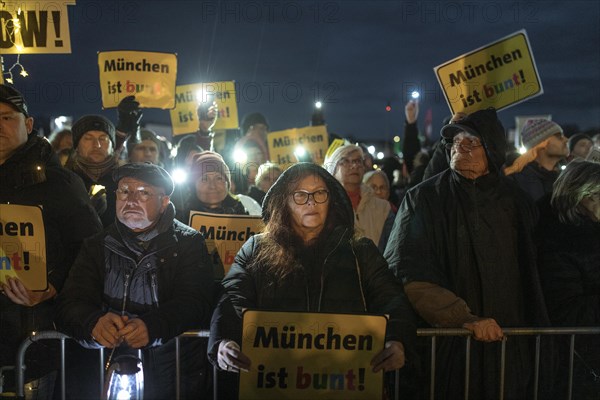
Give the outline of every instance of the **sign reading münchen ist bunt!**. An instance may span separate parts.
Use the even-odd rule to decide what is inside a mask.
[[[529,41],[525,30],[521,30],[487,45],[455,58],[433,69],[440,84],[452,113],[463,112],[469,114],[478,110],[494,107],[498,110],[517,104],[526,100],[543,94],[543,90]]]
[[[175,94],[177,70],[177,58],[175,54],[165,53],[133,51],[111,51],[98,53],[99,77],[102,96],[102,103],[104,108],[116,107],[123,98],[134,95],[142,108],[150,108],[171,109],[175,107]]]

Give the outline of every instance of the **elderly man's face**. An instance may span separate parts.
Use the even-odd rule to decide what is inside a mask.
[[[168,205],[171,198],[165,194],[163,189],[131,177],[125,177],[119,181],[117,190],[116,211],[117,217],[119,221],[135,232],[143,232],[154,226]]]
[[[13,155],[16,150],[27,142],[28,134],[33,130],[33,118],[27,117],[22,113],[16,110],[8,104],[0,102],[0,164]]]
[[[466,132],[459,132],[453,139],[453,144],[451,148],[451,158],[450,165],[451,169],[457,172],[468,179],[475,179],[488,173],[488,162],[484,147],[479,138]]]
[[[337,164],[334,176],[342,185],[360,185],[362,181],[365,171],[364,161],[359,151],[352,151],[340,160]]]

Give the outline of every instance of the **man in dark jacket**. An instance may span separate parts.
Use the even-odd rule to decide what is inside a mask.
[[[116,185],[112,178],[112,173],[118,166],[119,155],[126,140],[131,147],[140,142],[139,131],[139,123],[143,115],[134,96],[128,96],[119,103],[118,110],[118,123],[116,128],[110,120],[100,115],[86,115],[78,119],[73,125],[72,129],[74,150],[67,161],[65,167],[79,175],[83,180],[91,200],[105,228],[115,221],[115,195]]]
[[[442,135],[450,151],[450,168],[409,191],[398,213],[385,254],[391,268],[404,283],[406,293],[418,314],[431,326],[450,328],[462,327],[471,331],[476,343],[472,345],[469,398],[481,399],[498,397],[500,356],[495,346],[481,344],[503,340],[502,327],[545,326],[548,320],[535,265],[535,252],[531,235],[536,217],[535,209],[524,193],[501,175],[500,168],[504,161],[506,146],[504,130],[492,108],[476,112],[442,129]],[[439,341],[436,398],[464,398],[464,341],[458,338]],[[531,389],[531,360],[528,342],[512,338],[506,355],[512,362],[506,372],[505,399],[523,399]]]
[[[81,179],[73,173],[62,168],[49,142],[36,134],[33,129],[33,118],[29,115],[26,103],[22,95],[10,86],[0,85],[0,203],[22,205],[41,206],[46,240],[46,262],[48,274],[48,288],[42,292],[32,292],[17,278],[9,278],[1,284],[0,311],[0,366],[14,365],[18,344],[34,331],[53,330],[54,296],[62,287],[83,239],[100,231],[100,222],[90,203]],[[54,357],[48,352],[47,347],[36,344],[27,352],[27,378],[38,377],[47,373],[53,368]],[[9,215],[0,215],[2,222],[10,221]]]
[[[117,222],[85,242],[59,298],[57,321],[61,329],[78,340],[82,345],[93,348],[119,348],[119,353],[134,349],[144,349],[145,398],[167,399],[174,398],[175,366],[175,337],[189,329],[207,327],[212,313],[211,305],[213,278],[210,261],[203,238],[198,232],[176,220],[174,208],[169,198],[175,187],[169,174],[160,167],[149,163],[125,165],[115,170],[113,177],[118,184],[116,204]],[[184,396],[191,396],[198,389],[185,386],[186,377],[193,384],[198,384],[200,363],[202,359],[202,347],[197,340],[184,350],[183,370],[187,373],[183,383]]]

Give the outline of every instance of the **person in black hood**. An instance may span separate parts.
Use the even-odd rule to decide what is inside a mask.
[[[406,293],[414,308],[428,326],[469,329],[476,341],[472,346],[469,394],[472,399],[496,398],[499,382],[500,355],[494,345],[483,346],[483,342],[497,342],[503,339],[502,327],[547,326],[548,318],[537,273],[532,233],[536,218],[535,208],[524,193],[500,174],[507,145],[503,128],[493,108],[479,111],[441,129],[450,168],[410,190],[401,205],[384,255],[396,275],[402,279]],[[436,375],[436,398],[464,399],[464,341],[458,337],[439,341],[437,366]],[[515,362],[506,371],[505,399],[523,399],[531,389],[531,373],[528,342],[515,338],[507,349],[507,357]]]
[[[213,316],[209,344],[209,359],[221,369],[232,372],[248,369],[251,361],[240,351],[242,324],[242,310],[246,308],[269,310],[344,313],[362,314],[367,313],[390,315],[386,333],[386,348],[373,359],[373,371],[398,369],[405,365],[405,350],[413,360],[412,352],[415,335],[413,316],[400,284],[392,275],[374,243],[368,238],[355,239],[354,217],[350,200],[341,184],[322,168],[310,163],[298,163],[286,170],[271,188],[264,199],[262,218],[266,225],[265,230],[249,239],[239,252],[228,274],[222,282],[225,292]]]
[[[7,204],[41,207],[46,240],[46,264],[48,275],[48,290],[32,292],[19,278],[10,277],[1,283],[0,313],[0,367],[14,365],[18,345],[33,332],[53,329],[54,298],[61,289],[83,239],[100,231],[101,224],[90,203],[82,181],[77,175],[62,168],[50,143],[37,135],[33,128],[33,119],[29,114],[25,100],[18,91],[8,85],[0,85],[0,203]],[[36,342],[26,354],[26,381],[41,377],[52,385],[53,381],[47,374],[56,367],[57,358],[47,346]],[[12,375],[4,383],[4,389],[12,390]],[[0,215],[3,224],[10,221],[10,211],[5,215]]]

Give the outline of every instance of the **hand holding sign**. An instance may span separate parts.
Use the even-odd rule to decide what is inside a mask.
[[[240,370],[248,372],[251,362],[249,358],[242,352],[239,346],[236,342],[229,340],[224,340],[219,343],[218,356],[217,358],[219,367],[223,370],[231,372],[239,373]]]
[[[9,299],[16,304],[32,307],[49,299],[53,298],[56,294],[55,288],[49,283],[48,288],[45,292],[33,292],[27,289],[23,283],[18,278],[6,277],[6,283],[1,283],[2,290]]]
[[[128,137],[134,136],[139,128],[143,114],[140,108],[140,103],[136,100],[134,95],[125,97],[121,100],[117,107],[118,121],[116,129],[121,132],[126,133]]]
[[[397,341],[387,341],[385,344],[385,348],[372,359],[371,364],[373,367],[373,372],[376,373],[383,369],[386,372],[401,368],[405,365],[405,358],[404,347],[402,343]]]

